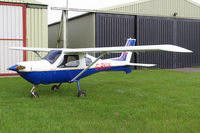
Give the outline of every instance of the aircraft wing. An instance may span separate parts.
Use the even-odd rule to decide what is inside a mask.
[[[123,47],[109,47],[93,48],[86,48],[70,49],[63,49],[64,52],[69,53],[105,53],[122,52],[126,51],[135,52],[152,51],[162,51],[177,52],[190,53],[193,51],[184,48],[172,45],[147,45],[145,46],[139,46]]]
[[[67,53],[107,53],[122,52],[126,51],[135,52],[152,51],[163,51],[176,52],[191,53],[192,51],[181,47],[167,44],[165,45],[145,45],[141,46],[121,47],[110,47],[92,48],[80,48],[72,49],[64,48],[60,49],[52,48],[38,48],[20,47],[12,47],[9,49],[18,50],[34,51],[41,52],[49,52],[53,50],[62,50]]]
[[[11,50],[20,50],[31,51],[44,52],[49,52],[53,50],[58,50],[55,48],[38,48],[24,47],[10,47]]]

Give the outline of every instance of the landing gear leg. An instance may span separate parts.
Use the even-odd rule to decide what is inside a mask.
[[[34,92],[36,91],[36,85],[33,85],[33,86],[30,92],[31,92],[31,96],[32,98],[36,98],[39,97],[38,93]]]
[[[53,85],[51,89],[52,90],[58,90],[62,83],[59,83],[59,85]]]
[[[86,92],[80,90],[80,87],[79,80],[75,81],[77,82],[77,84],[79,91],[77,96],[80,97],[86,96]]]

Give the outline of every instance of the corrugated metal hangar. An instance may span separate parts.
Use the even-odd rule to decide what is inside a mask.
[[[18,47],[22,46],[27,47],[48,47],[48,33],[47,12],[47,5],[44,5],[34,0],[1,0],[0,3],[0,58],[0,75],[13,75],[11,72],[6,70],[8,67],[13,65],[20,61],[33,60],[35,59],[35,56],[31,53],[27,52],[29,53],[18,51],[13,51],[9,50],[9,47]]]
[[[144,1],[140,1],[118,6],[105,9],[111,11],[111,13],[89,13],[73,18],[69,20],[69,37],[70,41],[69,48],[86,47],[98,47],[121,46],[125,44],[127,38],[137,38],[136,45],[170,44],[179,46],[190,49],[195,52],[192,54],[171,53],[163,52],[149,52],[134,54],[134,57],[132,58],[132,62],[143,63],[153,63],[157,64],[156,68],[176,68],[185,67],[200,66],[200,5],[188,0],[148,0]],[[59,22],[49,25],[49,47],[55,47],[56,43],[59,26]],[[116,54],[112,54],[107,56],[106,58],[116,56]]]

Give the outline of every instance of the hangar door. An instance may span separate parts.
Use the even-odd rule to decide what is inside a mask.
[[[8,67],[14,65],[18,62],[25,60],[26,60],[25,52],[24,54],[23,51],[21,51],[9,50],[9,47],[21,47],[26,46],[26,15],[25,17],[26,8],[23,4],[3,3],[0,2],[0,75],[13,75],[13,73],[7,70]]]

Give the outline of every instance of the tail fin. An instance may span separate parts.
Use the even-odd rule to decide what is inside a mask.
[[[132,56],[132,52],[123,52],[120,57],[115,59],[117,61],[124,61],[129,63],[131,59]],[[131,38],[127,40],[125,47],[127,47],[134,46],[136,41],[136,39],[131,39]]]

